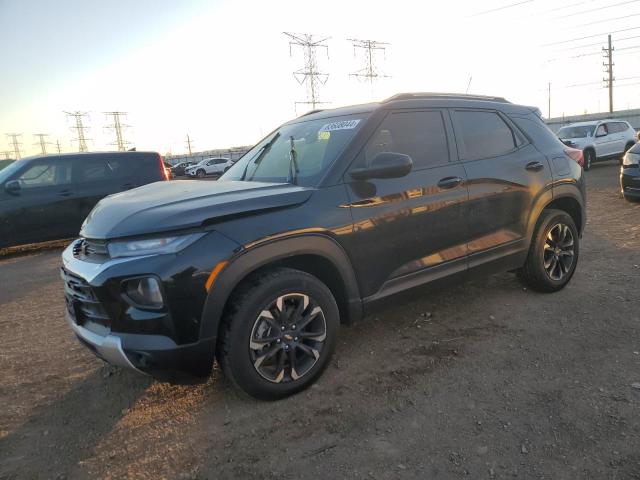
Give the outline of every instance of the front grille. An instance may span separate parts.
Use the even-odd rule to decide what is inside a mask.
[[[84,279],[69,272],[69,271],[61,267],[61,276],[64,282],[66,306],[68,312],[74,320],[76,324],[83,325],[88,322],[92,322],[105,327],[110,327],[111,322],[106,312],[101,304],[96,297],[91,287]]]
[[[76,241],[73,247],[73,256],[81,260],[98,261],[103,261],[109,258],[109,255],[106,241],[102,240],[89,239],[85,238],[81,238]]]

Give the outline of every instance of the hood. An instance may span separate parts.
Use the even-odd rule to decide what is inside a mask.
[[[102,239],[122,237],[197,227],[225,216],[252,213],[278,208],[283,208],[303,203],[311,196],[313,189],[287,184],[280,184],[238,181],[219,181],[211,182],[182,180],[157,182],[124,192],[115,194],[102,199],[91,212],[83,224],[80,234],[84,237]]]

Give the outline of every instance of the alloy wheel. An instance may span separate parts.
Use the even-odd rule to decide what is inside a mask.
[[[295,381],[309,373],[320,357],[327,335],[325,316],[320,306],[310,296],[300,293],[290,293],[278,297],[259,314],[253,326],[249,342],[249,351],[254,368],[262,377],[271,382],[276,383]]]
[[[556,223],[549,231],[546,238],[543,253],[544,268],[547,274],[552,280],[559,281],[563,279],[570,271],[574,261],[575,256],[574,247],[574,239],[571,229],[566,225],[562,223]]]

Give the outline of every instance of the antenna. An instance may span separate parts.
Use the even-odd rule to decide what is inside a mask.
[[[37,142],[33,144],[36,145],[40,147],[41,152],[42,156],[47,154],[46,147],[51,142],[47,142],[45,138],[49,136],[49,134],[40,133],[33,134],[33,135],[37,140]]]
[[[319,87],[327,82],[329,75],[318,70],[316,55],[316,49],[320,48],[324,48],[328,56],[328,47],[325,43],[330,37],[316,39],[314,35],[308,34],[298,34],[283,32],[290,40],[289,42],[290,56],[292,55],[292,46],[297,46],[302,47],[305,63],[304,67],[292,73],[300,85],[306,83],[307,89],[307,101],[295,102],[295,105],[302,104],[308,104],[315,110],[319,104],[326,103],[319,100]]]
[[[363,79],[371,84],[376,80],[380,78],[389,78],[389,76],[379,73],[375,63],[375,55],[376,51],[380,51],[384,53],[386,59],[386,45],[390,45],[389,43],[372,40],[348,39],[348,41],[352,42],[354,50],[354,57],[356,54],[356,49],[363,49],[365,57],[365,66],[360,70],[348,75],[358,78]]]
[[[72,112],[64,112],[68,118],[74,118],[75,125],[69,128],[76,131],[77,138],[73,139],[73,141],[77,141],[78,143],[79,152],[87,152],[88,150],[86,141],[88,140],[85,136],[85,130],[88,130],[89,127],[85,127],[83,124],[83,117],[88,117],[88,112],[82,112],[78,111]]]
[[[13,149],[13,153],[15,160],[19,160],[21,157],[21,151],[20,146],[23,144],[18,139],[23,135],[19,133],[10,133],[6,135]]]
[[[131,143],[123,139],[122,129],[130,126],[121,123],[121,117],[125,117],[128,112],[114,111],[111,112],[104,112],[107,118],[111,117],[113,122],[105,127],[114,131],[116,136],[116,141],[110,144],[116,145],[118,151],[126,151],[129,144]]]

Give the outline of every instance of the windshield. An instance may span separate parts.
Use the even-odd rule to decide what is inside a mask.
[[[0,184],[2,184],[8,180],[12,175],[24,165],[24,161],[15,161],[0,171]]]
[[[595,126],[596,125],[588,125],[586,126],[570,126],[564,127],[559,130],[557,134],[559,138],[566,139],[585,138],[591,135]]]
[[[304,186],[315,186],[362,125],[368,114],[358,114],[298,122],[282,126],[270,134],[249,151],[222,176],[220,180],[240,180],[279,183],[289,182]]]

